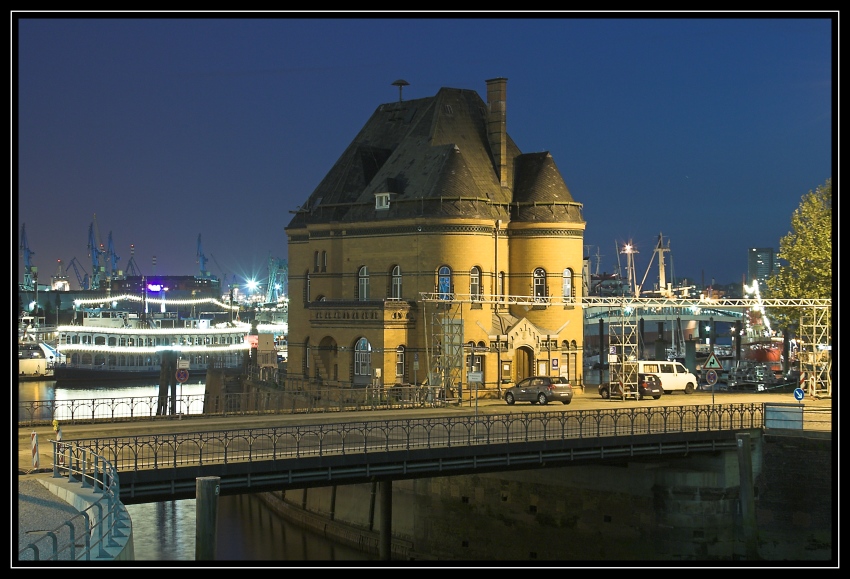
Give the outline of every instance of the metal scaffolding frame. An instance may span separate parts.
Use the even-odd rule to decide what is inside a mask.
[[[651,308],[673,307],[692,310],[714,308],[747,309],[751,308],[792,307],[804,308],[799,330],[801,346],[798,356],[799,371],[812,381],[805,386],[813,396],[832,397],[831,298],[718,299],[701,296],[696,298],[653,297],[639,298],[626,296],[606,297],[520,296],[459,294],[455,293],[421,292],[420,297],[424,314],[428,303],[438,304],[427,323],[425,342],[429,366],[429,384],[448,388],[462,383],[463,371],[463,304],[471,303],[501,306],[517,305],[540,306],[543,298],[546,306],[608,307],[615,323],[609,322],[609,340],[619,363],[610,365],[612,382],[618,380],[624,385],[623,394],[632,395],[628,387],[633,386],[637,397],[637,367],[628,361],[637,360],[638,346],[637,320],[639,311]],[[432,343],[429,349],[429,334]]]

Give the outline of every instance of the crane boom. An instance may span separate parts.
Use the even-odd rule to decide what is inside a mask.
[[[24,281],[21,287],[24,290],[32,290],[34,287],[34,272],[31,261],[31,257],[35,253],[29,249],[25,226],[25,224],[22,224],[19,249],[20,249],[20,253],[24,260],[25,271],[24,272]]]
[[[107,247],[108,261],[110,266],[109,275],[112,276],[116,276],[118,273],[118,262],[120,258],[115,252],[112,236],[112,231],[110,231],[108,235],[108,243]]]
[[[84,269],[85,276],[81,275],[77,265],[79,260],[75,257],[70,261],[68,266],[65,271],[73,267],[75,273],[81,290],[89,290],[89,278],[88,273],[86,273]]]
[[[88,249],[92,262],[92,267],[93,271],[90,281],[90,289],[99,289],[100,286],[101,276],[100,255],[105,252],[102,249],[97,236],[95,228],[96,220],[90,224],[89,231]]]
[[[203,252],[201,240],[201,234],[199,233],[197,240],[197,257],[196,261],[200,264],[200,273],[201,277],[210,277],[209,273],[206,269],[206,263],[207,259]]]

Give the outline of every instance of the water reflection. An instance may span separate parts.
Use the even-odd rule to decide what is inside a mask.
[[[376,558],[354,548],[340,544],[289,523],[270,510],[255,495],[223,496],[218,499],[216,547],[216,561],[362,561]],[[195,561],[196,507],[194,499],[126,505],[132,521],[135,557],[137,561]],[[57,387],[55,380],[18,382],[18,401],[40,401],[95,400],[137,397],[158,397],[158,383],[151,381],[108,383],[93,388]],[[204,395],[205,383],[187,384],[183,385],[182,395]]]
[[[255,495],[219,496],[216,541],[216,561],[364,561],[376,558],[345,545],[336,544],[321,536],[302,529],[284,520],[270,510]],[[137,561],[195,561],[195,499],[182,500],[132,505],[127,506],[133,528],[135,556]]]

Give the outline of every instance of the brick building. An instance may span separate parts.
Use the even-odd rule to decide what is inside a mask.
[[[442,88],[433,97],[381,104],[314,191],[297,210],[287,227],[289,275],[288,379],[355,386],[429,383],[468,395],[468,371],[481,372],[479,388],[491,390],[534,373],[565,375],[575,382],[582,368],[583,313],[573,302],[582,290],[584,220],[581,203],[575,202],[549,152],[522,153],[506,132],[506,78],[486,80],[487,101],[469,89]]]

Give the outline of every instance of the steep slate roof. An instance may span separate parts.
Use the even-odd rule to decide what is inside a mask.
[[[309,224],[337,222],[345,223],[416,217],[443,217],[534,220],[582,222],[579,205],[573,203],[571,211],[553,203],[574,202],[549,153],[522,154],[509,136],[505,134],[508,187],[501,187],[487,136],[487,105],[474,90],[441,88],[436,96],[380,105],[369,120],[293,218],[287,228],[303,227]],[[390,192],[389,210],[375,210],[375,193]],[[520,201],[520,205],[511,207],[513,201]],[[515,172],[516,184],[511,188]]]

